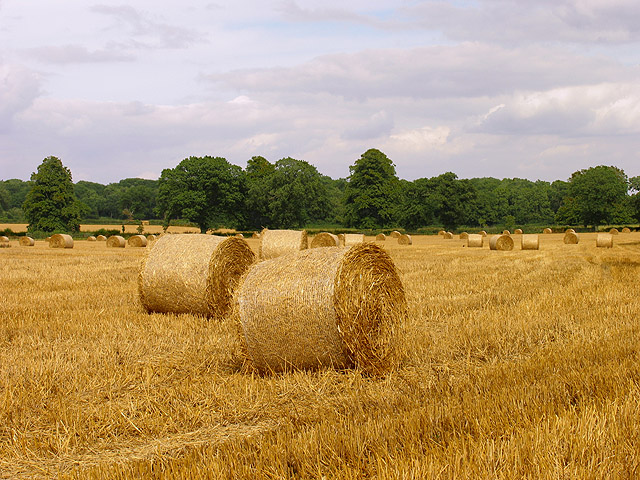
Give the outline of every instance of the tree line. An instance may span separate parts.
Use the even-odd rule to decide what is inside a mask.
[[[221,157],[187,157],[174,168],[163,170],[158,181],[130,178],[106,185],[85,181],[73,183],[70,170],[56,157],[46,157],[28,182],[16,179],[0,181],[0,222],[28,222],[32,231],[76,231],[81,222],[160,220],[167,226],[173,221],[187,221],[200,227],[201,231],[223,227],[247,230],[264,228],[298,228],[313,225],[367,229],[398,228],[415,231],[431,225],[453,230],[461,226],[474,227],[533,225],[577,225],[630,224],[640,221],[640,177],[628,178],[622,169],[612,166],[599,166],[577,171],[567,180],[548,182],[539,180],[482,178],[459,179],[455,173],[447,172],[437,176],[409,181],[398,178],[393,162],[381,150],[369,149],[351,165],[349,177],[336,180],[322,174],[308,162],[287,157],[272,163],[260,156],[251,157],[244,170]]]

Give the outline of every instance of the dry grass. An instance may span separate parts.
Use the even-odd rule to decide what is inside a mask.
[[[640,300],[636,290],[640,276],[640,232],[624,235],[609,249],[596,248],[595,234],[582,234],[579,245],[564,245],[562,233],[540,236],[540,251],[489,252],[489,248],[464,248],[465,240],[413,236],[413,249],[389,243],[385,247],[402,273],[410,313],[402,329],[401,366],[385,378],[367,378],[360,370],[303,372],[257,376],[245,368],[235,325],[230,321],[212,322],[199,315],[146,314],[137,301],[137,269],[145,249],[109,249],[79,240],[73,249],[49,249],[44,241],[31,248],[0,249],[0,478],[276,478],[477,479],[639,478],[640,470]],[[259,239],[246,241],[257,251]]]

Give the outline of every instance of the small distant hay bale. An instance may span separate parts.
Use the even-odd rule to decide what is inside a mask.
[[[363,234],[345,234],[344,239],[344,246],[351,246],[365,242],[365,235]],[[400,238],[399,236],[397,237],[393,237],[396,238]]]
[[[302,251],[257,264],[248,271],[236,292],[234,304],[246,341],[247,354],[259,371],[285,371],[291,369],[314,369],[324,367],[342,368],[355,366],[367,373],[376,375],[385,373],[396,363],[399,337],[397,333],[407,314],[407,306],[402,281],[392,260],[381,247],[371,243],[363,243],[347,248],[332,247]]]
[[[386,241],[386,235],[384,233],[380,233],[376,235],[376,241]]]
[[[514,230],[514,234],[518,235],[522,235],[523,234],[523,230],[519,228],[518,228]]]
[[[574,229],[572,228],[568,228],[565,230],[565,234],[568,233],[576,233]]]
[[[343,233],[337,235],[340,242],[340,245],[343,246],[345,245],[345,234]]]
[[[310,248],[329,247],[335,247],[340,246],[340,241],[337,236],[328,232],[321,232],[315,236],[312,240],[310,244]]]
[[[438,235],[443,236],[446,234],[446,231],[442,230],[441,229],[438,233]]]
[[[259,250],[260,259],[265,260],[278,257],[290,253],[307,249],[308,247],[308,239],[306,230],[270,230],[265,228],[261,233],[261,240]]]
[[[9,241],[9,238],[5,236],[0,236],[0,248],[7,248],[11,247],[11,245]]]
[[[503,230],[502,235],[511,235],[510,231],[508,230]]]
[[[547,227],[543,230],[543,234],[550,234],[552,233],[552,229]]]
[[[107,239],[106,244],[107,247],[120,248],[125,248],[126,243],[125,239],[121,236],[117,235],[112,235]]]
[[[574,232],[566,232],[563,239],[564,244],[577,244],[579,243],[579,239],[578,235]]]
[[[260,238],[260,234],[257,232],[253,232],[252,237],[252,238],[256,239]]]
[[[146,237],[148,242],[155,241],[156,239],[156,235],[152,234],[148,234],[150,235],[146,235],[148,236]]]
[[[467,239],[469,235],[467,232],[463,232],[459,234],[459,238],[462,239]]]
[[[488,235],[486,231],[483,230],[478,233],[484,237],[486,237]]]
[[[401,235],[402,234],[398,231],[393,230],[390,234],[393,238],[399,238]]]
[[[244,235],[241,233],[237,233],[235,236],[235,237],[240,238],[244,238]]]
[[[453,239],[454,237],[452,232],[445,232],[445,234],[443,236],[444,239]]]
[[[73,238],[67,234],[55,234],[50,237],[49,244],[50,248],[73,248],[74,244]]]
[[[510,251],[513,250],[514,242],[510,235],[500,234],[502,235],[495,235],[490,238],[490,250]]]
[[[483,247],[484,243],[484,237],[480,234],[469,234],[467,238],[467,246],[470,247]]]
[[[615,228],[611,228],[609,232],[609,234],[614,235],[620,234],[619,233],[619,231]]]
[[[87,241],[92,242],[96,242],[97,240],[95,236],[89,236],[88,238],[87,236]]]
[[[19,240],[19,244],[22,246],[34,246],[35,244],[35,240],[32,238],[28,236],[21,236]]]
[[[613,235],[609,233],[599,233],[596,238],[596,247],[603,248],[612,248],[613,246]]]
[[[398,244],[403,245],[412,245],[412,240],[411,236],[407,234],[404,234],[399,237],[398,238]]]
[[[146,247],[148,242],[146,237],[143,235],[132,235],[128,240],[127,242],[130,247]]]
[[[0,236],[0,242],[9,242],[9,238],[6,236]]]
[[[526,235],[522,235],[521,240],[521,250],[539,250],[539,234],[528,234]]]
[[[630,233],[631,231],[628,227],[624,227],[621,232],[624,234],[625,233]]]
[[[148,251],[141,264],[138,280],[138,292],[142,306],[149,312],[182,313],[199,314],[220,319],[229,312],[233,294],[240,278],[255,261],[255,255],[244,239],[201,234],[166,235],[159,238]]]
[[[96,238],[97,241],[106,241],[107,239],[107,237],[103,235],[97,235]]]

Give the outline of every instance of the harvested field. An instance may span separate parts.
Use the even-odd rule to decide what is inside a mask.
[[[0,398],[0,478],[323,478],[502,478],[556,479],[561,478],[636,478],[640,469],[640,307],[637,285],[640,277],[640,232],[618,235],[612,248],[596,248],[596,233],[581,233],[579,245],[565,246],[563,233],[540,235],[540,250],[491,252],[488,247],[466,248],[466,240],[444,240],[439,236],[414,236],[412,249],[388,241],[383,245],[402,275],[409,316],[400,329],[399,367],[384,378],[369,377],[357,369],[258,375],[247,366],[238,329],[231,318],[213,322],[201,315],[145,313],[137,298],[137,273],[146,248],[100,248],[94,243],[77,240],[73,249],[52,249],[42,240],[30,248],[0,249]],[[256,254],[260,240],[246,239]]]

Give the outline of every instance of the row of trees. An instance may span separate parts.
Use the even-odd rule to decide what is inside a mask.
[[[203,231],[221,226],[241,229],[292,228],[318,224],[363,228],[403,227],[412,231],[427,226],[440,226],[453,230],[462,225],[482,227],[496,225],[512,228],[517,225],[534,224],[592,225],[633,223],[640,220],[640,177],[629,178],[617,167],[599,166],[575,172],[568,181],[552,182],[487,178],[460,179],[451,171],[435,177],[409,181],[398,179],[393,162],[379,150],[369,149],[351,166],[349,178],[335,180],[320,174],[314,166],[305,161],[286,157],[273,163],[260,156],[250,158],[245,170],[220,157],[188,157],[171,169],[164,169],[158,181],[131,178],[107,185],[83,181],[73,184],[70,172],[57,157],[47,157],[27,183],[17,180],[0,181],[0,218],[17,221],[22,216],[30,223],[30,229],[48,232],[59,230],[72,231],[78,228],[79,223],[107,217],[115,220],[162,219],[168,225],[172,220],[181,219],[194,223]]]

